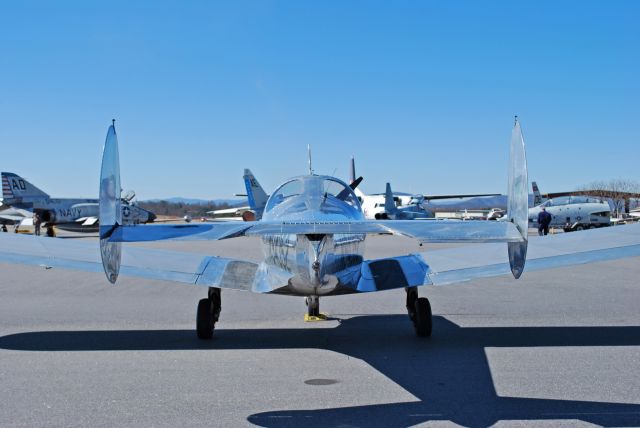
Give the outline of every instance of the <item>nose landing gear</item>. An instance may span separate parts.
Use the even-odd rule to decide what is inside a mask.
[[[320,313],[319,310],[319,296],[309,296],[305,298],[305,303],[307,306],[307,313],[304,318],[305,322],[318,321],[323,321],[327,319],[326,314]]]
[[[406,306],[409,317],[413,323],[416,331],[416,334],[421,337],[429,337],[432,333],[432,314],[429,300],[425,297],[419,298],[417,287],[409,287],[405,289],[407,294],[406,301]]]
[[[221,288],[209,287],[208,298],[202,299],[199,302],[197,309],[196,331],[199,339],[212,339],[215,323],[218,321],[221,310]]]

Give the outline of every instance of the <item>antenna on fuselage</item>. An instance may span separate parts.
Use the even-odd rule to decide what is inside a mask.
[[[355,160],[353,154],[351,158],[350,171],[350,181],[353,182],[356,180],[355,169]]]
[[[312,163],[311,152],[310,144],[308,144],[308,159],[309,175],[313,175]]]

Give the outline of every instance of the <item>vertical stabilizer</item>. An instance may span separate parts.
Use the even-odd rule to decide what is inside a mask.
[[[121,196],[119,158],[117,137],[114,124],[109,127],[103,150],[99,190],[99,197],[100,247],[103,266],[107,278],[111,283],[115,283],[118,276],[121,260],[121,242],[108,242],[113,233],[122,223]]]
[[[524,141],[519,121],[516,119],[512,133],[510,145],[510,159],[508,183],[508,210],[507,212],[508,220],[514,224],[522,236],[523,240],[519,242],[508,242],[508,253],[512,273],[515,278],[519,278],[523,271],[526,259],[528,230],[528,178],[526,158]]]
[[[48,199],[49,195],[38,188],[23,178],[14,173],[6,172],[1,172],[2,180],[2,198],[6,201],[14,200],[22,202],[27,202]]]
[[[534,196],[534,206],[538,206],[538,205],[542,204],[542,196],[539,190],[537,183],[534,180],[532,183],[533,194]]]
[[[261,214],[265,207],[268,197],[266,193],[253,174],[249,169],[245,169],[243,178],[244,180],[247,193],[248,201],[250,209],[256,213],[256,214],[260,213]]]
[[[393,196],[393,192],[392,192],[390,183],[386,183],[385,200],[385,212],[389,215],[395,215],[395,214],[397,210]]]

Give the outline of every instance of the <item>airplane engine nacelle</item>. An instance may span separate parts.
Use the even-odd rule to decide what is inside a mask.
[[[57,217],[55,211],[51,210],[42,210],[37,212],[39,214],[42,221],[46,223],[56,223],[57,219]]]
[[[380,213],[376,213],[375,215],[375,219],[380,220],[388,220],[389,218],[387,213],[386,212],[382,212]]]

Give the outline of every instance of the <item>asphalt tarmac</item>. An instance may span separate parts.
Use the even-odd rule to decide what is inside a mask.
[[[321,298],[321,310],[332,318],[327,322],[303,323],[304,299],[223,290],[223,310],[212,341],[198,341],[194,331],[197,300],[206,296],[206,288],[122,277],[114,287],[101,274],[0,264],[0,426],[138,426],[394,427],[415,426],[572,426],[577,425],[640,426],[640,257],[620,260],[524,274],[518,282],[509,277],[483,279],[440,288],[422,287],[419,294],[430,298],[434,313],[434,335],[428,339],[417,338],[406,314],[404,290]],[[165,242],[153,246],[257,260],[262,256],[258,240],[247,238],[217,242]],[[407,239],[378,235],[367,240],[368,258],[428,250]]]

